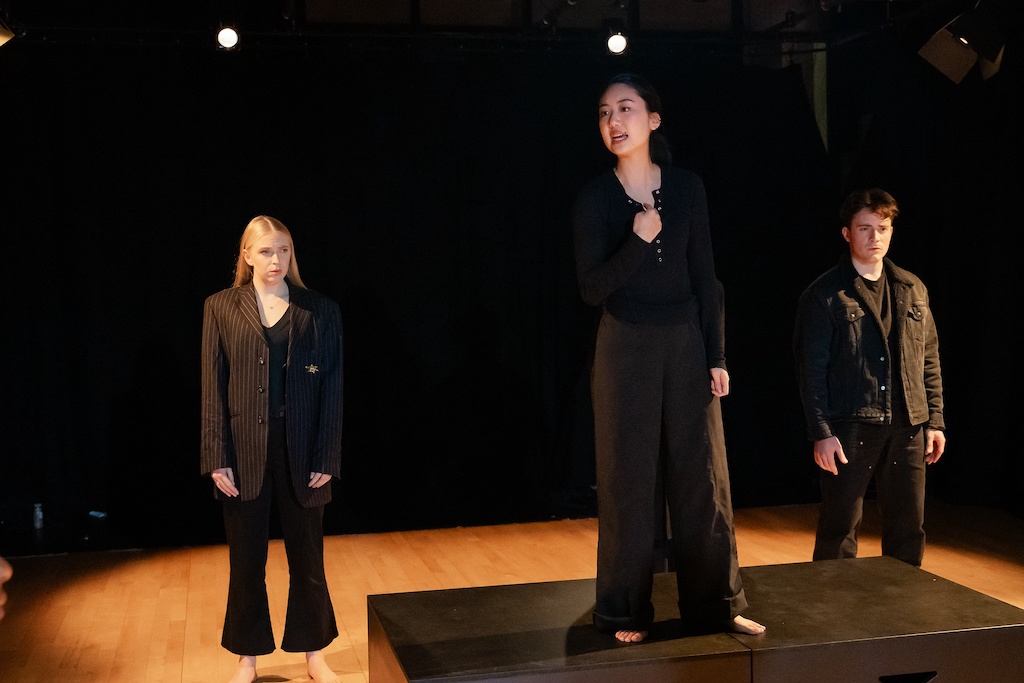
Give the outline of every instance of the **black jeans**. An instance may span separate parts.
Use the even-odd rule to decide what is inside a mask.
[[[648,630],[654,620],[652,596],[655,544],[663,527],[666,501],[669,509],[680,611],[685,627],[722,630],[747,606],[739,577],[720,403],[712,394],[702,338],[696,322],[661,326],[624,323],[604,313],[598,334],[592,380],[595,424],[599,536],[594,624],[600,631]],[[657,498],[659,476],[663,482],[664,498]]]
[[[284,419],[270,420],[268,442],[268,464],[260,496],[251,501],[228,500],[223,504],[224,520],[230,558],[229,592],[221,646],[238,655],[269,654],[275,650],[265,579],[272,501],[278,510],[289,569],[289,591],[282,649],[291,652],[305,652],[323,649],[338,635],[335,617],[325,578],[322,529],[323,507],[304,508],[298,503],[292,485],[284,439]]]
[[[846,465],[838,464],[839,474],[835,475],[824,471],[820,472],[821,501],[813,560],[856,558],[858,545],[857,535],[861,524],[864,498],[873,477],[882,521],[882,553],[920,567],[925,545],[925,533],[923,528],[926,468],[923,426],[898,426],[853,422],[833,424],[833,430],[840,442],[849,461]]]

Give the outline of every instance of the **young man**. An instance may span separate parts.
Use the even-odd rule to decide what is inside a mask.
[[[919,278],[886,259],[898,210],[896,201],[882,189],[851,192],[840,210],[842,234],[850,248],[837,265],[817,278],[800,296],[793,343],[801,398],[816,465],[820,466],[821,502],[813,560],[855,558],[864,497],[873,477],[883,522],[882,553],[920,567],[926,542],[923,527],[926,465],[937,462],[945,449],[942,388],[936,328],[929,306],[928,291]]]

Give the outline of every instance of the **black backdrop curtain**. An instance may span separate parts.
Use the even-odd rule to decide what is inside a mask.
[[[943,345],[951,449],[930,483],[934,494],[1010,507],[1020,495],[1021,459],[1001,454],[1012,419],[1012,394],[999,382],[1017,381],[1005,294],[1020,245],[1008,207],[1019,182],[1020,132],[1008,105],[1021,79],[1013,62],[993,81],[951,85],[900,44],[853,46],[830,53],[830,141],[821,140],[798,68],[744,67],[739,47],[674,46],[618,60],[589,50],[515,46],[486,49],[414,41],[381,49],[351,43],[331,49],[256,49],[227,54],[168,47],[27,44],[12,42],[0,52],[3,104],[2,220],[8,280],[3,361],[5,443],[0,468],[0,529],[12,539],[30,527],[32,503],[43,502],[48,526],[71,546],[193,544],[222,540],[220,513],[198,468],[199,335],[204,297],[230,284],[239,235],[252,215],[267,212],[291,227],[305,283],[339,301],[346,328],[346,401],[343,473],[324,523],[328,534],[533,520],[592,513],[592,441],[587,376],[595,313],[578,300],[569,232],[571,205],[579,186],[613,162],[597,136],[595,104],[605,79],[623,69],[647,74],[665,98],[664,130],[675,148],[676,163],[700,172],[707,184],[719,274],[727,290],[727,346],[734,391],[723,403],[736,507],[816,501],[816,474],[804,436],[789,347],[796,297],[844,248],[835,216],[840,198],[856,184],[884,185],[903,203],[891,256],[930,284]]]

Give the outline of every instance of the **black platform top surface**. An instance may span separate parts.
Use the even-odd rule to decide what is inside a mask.
[[[864,558],[750,567],[740,570],[750,606],[746,616],[765,623],[769,630],[761,636],[733,636],[755,650],[1008,627],[1024,628],[1024,610],[890,557],[881,556]]]
[[[886,556],[856,559],[745,567],[741,573],[750,607],[744,614],[767,625],[767,633],[757,636],[734,634],[690,635],[682,631],[676,599],[675,574],[656,574],[653,599],[657,619],[647,640],[638,644],[620,644],[610,635],[596,632],[591,623],[596,584],[593,579],[374,595],[367,596],[368,616],[376,617],[411,681],[439,677],[611,666],[628,663],[722,657],[748,657],[757,651],[1002,627],[1019,629],[1024,640],[1024,610]]]
[[[368,596],[368,611],[377,616],[390,643],[412,681],[438,676],[494,674],[515,671],[543,671],[606,666],[643,660],[649,661],[717,657],[749,657],[749,649],[725,633],[687,637],[683,632],[676,603],[674,574],[659,574],[655,576],[654,602],[658,618],[647,640],[639,644],[621,644],[611,634],[597,633],[592,624],[595,590],[594,579],[375,595]]]

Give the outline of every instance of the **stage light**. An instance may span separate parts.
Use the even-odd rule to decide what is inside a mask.
[[[607,40],[607,47],[610,53],[617,55],[620,55],[624,53],[628,46],[628,39],[621,33],[617,32],[610,35]]]
[[[226,50],[232,50],[237,47],[239,40],[239,36],[236,30],[230,26],[223,26],[217,34],[217,41],[220,48]]]
[[[608,33],[606,40],[606,46],[609,53],[613,55],[623,55],[628,48],[629,41],[622,21],[614,19],[610,19],[605,21],[605,26]]]
[[[999,71],[1004,50],[1007,20],[1004,7],[996,0],[978,0],[973,8],[956,17],[933,35],[917,53],[958,85],[976,64],[983,78],[987,79]]]
[[[0,22],[0,47],[14,37],[14,33],[7,27],[1,19]]]
[[[963,13],[948,25],[948,30],[963,44],[969,47],[986,60],[994,62],[999,56],[1002,51],[1006,38],[1006,24],[998,9],[990,2],[982,5],[980,1],[974,8]]]

